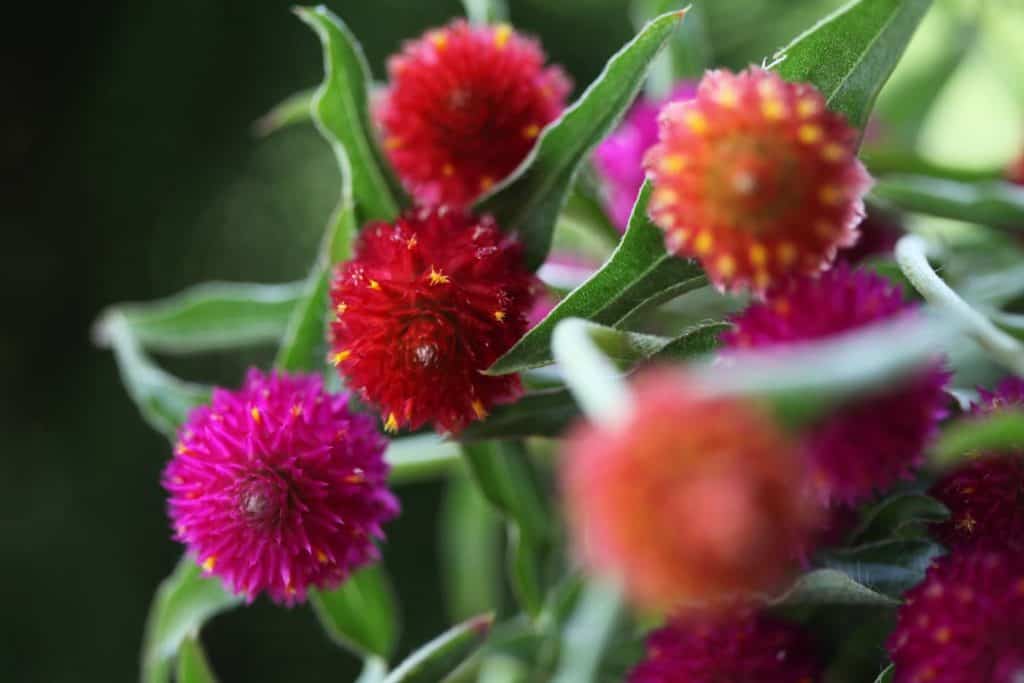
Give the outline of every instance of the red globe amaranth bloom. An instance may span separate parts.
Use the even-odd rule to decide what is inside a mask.
[[[759,406],[745,401],[704,398],[675,372],[667,371],[641,379],[635,386],[634,407],[622,424],[610,427],[583,425],[567,440],[563,479],[569,518],[581,556],[591,571],[611,575],[622,582],[631,599],[642,607],[670,611],[688,602],[717,602],[741,593],[774,591],[789,577],[796,551],[816,525],[816,512],[798,492],[804,476],[803,463],[794,444]]]
[[[529,153],[542,129],[561,114],[572,83],[559,67],[544,67],[545,56],[538,43],[513,31],[508,25],[472,26],[460,19],[445,27],[427,32],[420,40],[406,43],[402,52],[389,60],[388,69],[391,81],[374,111],[383,133],[385,150],[397,173],[419,202],[430,205],[443,204],[465,206],[515,169]]]
[[[976,549],[954,552],[935,561],[929,569],[924,581],[906,593],[903,606],[899,609],[897,626],[887,643],[895,666],[895,683],[1018,683],[1024,679],[1024,568],[1024,555],[990,550]]]
[[[931,527],[932,532],[940,542],[953,549],[979,544],[990,546],[1015,542],[1024,550],[1024,456],[1020,452],[983,456],[965,463],[947,474],[933,486],[930,494],[949,508],[950,518]]]
[[[674,255],[698,257],[715,285],[728,289],[750,287],[759,293],[790,275],[817,273],[833,261],[837,248],[850,246],[858,239],[856,227],[865,213],[862,198],[872,181],[856,156],[857,132],[840,115],[827,110],[823,96],[809,84],[789,84],[775,74],[753,67],[739,74],[711,70],[700,83],[695,100],[668,105],[660,116],[660,141],[645,157],[645,166],[654,187],[649,206],[650,217],[666,232],[666,246]]]
[[[629,674],[628,683],[710,683],[721,681],[744,683],[817,683],[823,679],[823,670],[812,641],[801,627],[752,610],[744,610],[719,616],[696,613],[677,617],[664,627],[652,633],[647,639],[647,657]]]
[[[337,318],[331,325],[332,361],[349,385],[386,415],[385,428],[394,432],[401,425],[415,429],[430,421],[440,430],[457,432],[472,420],[482,418],[493,405],[514,400],[522,391],[518,375],[488,376],[481,373],[514,344],[526,331],[526,314],[534,300],[535,278],[524,268],[520,243],[502,233],[491,217],[477,217],[444,208],[409,211],[393,224],[378,222],[366,226],[359,237],[353,259],[339,266],[331,288],[331,298]]]
[[[1024,551],[1024,444],[1021,448],[1008,452],[983,455],[959,465],[934,484],[930,494],[949,508],[950,518],[932,527],[933,534],[944,544],[953,549],[980,544],[987,546],[1017,544]],[[972,415],[984,415],[1007,407],[1024,408],[1024,380],[1017,377],[1009,377],[1001,382],[993,392],[979,387],[981,401],[972,406]]]
[[[823,501],[833,504],[855,504],[903,479],[909,478],[923,460],[925,447],[936,432],[939,420],[946,415],[948,373],[938,360],[900,385],[847,405],[810,428],[804,440],[812,472],[812,483]],[[769,291],[764,301],[755,303],[733,318],[734,327],[721,337],[725,348],[767,349],[829,337],[914,311],[914,306],[904,300],[900,291],[879,275],[840,264],[816,278],[793,279]]]
[[[658,140],[658,115],[661,108],[668,103],[692,99],[696,92],[696,83],[689,81],[682,81],[676,85],[671,93],[664,100],[653,100],[642,96],[637,99],[619,126],[594,151],[594,164],[603,181],[606,205],[613,222],[621,230],[625,230],[645,177],[643,162],[644,155]]]
[[[241,390],[215,389],[211,404],[194,409],[181,429],[175,455],[164,472],[163,483],[170,495],[169,512],[176,535],[208,572],[218,575],[231,590],[251,600],[264,591],[276,602],[287,604],[304,601],[308,587],[332,588],[342,582],[355,569],[380,557],[373,540],[384,536],[380,525],[396,516],[399,504],[387,488],[388,467],[383,458],[385,446],[370,417],[350,412],[347,396],[326,394],[319,376],[266,373],[250,369]]]

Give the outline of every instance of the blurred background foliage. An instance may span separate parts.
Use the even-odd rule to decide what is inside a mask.
[[[319,82],[321,66],[318,42],[281,1],[180,0],[25,6],[4,21],[3,64],[6,88],[0,130],[0,220],[6,245],[2,294],[9,312],[0,343],[4,453],[0,466],[3,613],[0,634],[0,677],[8,681],[129,681],[135,679],[143,622],[153,591],[181,553],[169,537],[158,477],[170,448],[141,422],[118,381],[110,354],[91,346],[88,324],[104,306],[116,301],[156,299],[203,280],[286,281],[304,276],[337,193],[338,179],[332,154],[309,124],[294,126],[263,139],[253,134],[253,121],[285,96]],[[1024,4],[1018,0],[939,0],[882,98],[876,144],[914,148],[933,161],[982,169],[1002,166],[1021,148],[1024,131]],[[324,638],[309,609],[277,610],[263,602],[219,617],[203,632],[208,651],[223,681],[342,681],[355,676],[356,662]],[[448,620],[442,593],[437,528],[443,490],[428,484],[402,488],[403,516],[390,527],[385,556],[404,610],[401,652],[441,631]],[[627,0],[511,0],[512,22],[541,38],[552,59],[566,66],[582,89],[631,33]],[[706,27],[715,63],[737,67],[761,60],[838,4],[833,0],[716,0],[706,3]],[[328,3],[361,38],[377,78],[383,80],[385,57],[407,39],[462,12],[458,0],[338,0]],[[269,362],[272,349],[194,359],[166,358],[168,368],[184,376],[236,385],[245,364]],[[938,104],[919,127],[906,109]]]

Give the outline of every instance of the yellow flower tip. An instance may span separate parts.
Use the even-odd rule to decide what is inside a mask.
[[[337,352],[332,355],[330,359],[331,364],[336,367],[349,358],[351,354],[351,351],[346,349]]]
[[[764,270],[757,270],[754,275],[753,280],[755,287],[759,290],[765,290],[770,283],[771,279],[768,273]]]
[[[252,407],[250,411],[251,416],[254,421],[258,423],[261,421],[261,415],[260,411],[258,407]]]
[[[438,51],[444,50],[447,45],[448,38],[444,31],[435,31],[428,37]]]
[[[362,471],[357,469],[352,472],[344,477],[344,482],[350,484],[361,484],[366,481],[365,477]]]
[[[176,453],[182,455],[189,453],[189,449],[183,442],[178,442],[175,448]]]
[[[820,201],[824,204],[833,206],[839,204],[843,198],[843,191],[835,185],[827,184],[821,187],[818,194]]]
[[[797,102],[797,113],[802,118],[809,118],[819,113],[819,103],[814,98],[806,97]]]
[[[688,239],[688,234],[686,230],[682,228],[678,228],[670,231],[667,236],[667,247],[670,252],[678,252],[684,247]]]
[[[489,189],[493,186],[495,182],[493,178],[489,176],[483,176],[480,181],[480,185],[481,189],[485,191]]]
[[[661,172],[667,174],[675,174],[680,172],[686,168],[686,158],[679,154],[669,154],[662,158],[658,164],[658,167]]]
[[[384,428],[385,432],[390,433],[396,433],[398,430],[398,423],[395,415],[392,411],[388,416],[384,424]]]
[[[824,136],[824,131],[821,126],[814,124],[802,124],[798,130],[798,137],[801,142],[805,144],[815,144],[821,141]]]
[[[506,313],[501,310],[497,310],[493,312],[493,316],[496,321],[501,322],[505,321]]]
[[[828,162],[835,163],[842,161],[846,158],[846,151],[842,145],[835,143],[829,143],[824,146],[821,151],[821,155],[824,160]]]
[[[767,261],[767,250],[763,244],[755,243],[749,247],[749,259],[752,264],[756,266],[763,266]]]
[[[373,279],[369,279],[369,288],[373,290],[378,290],[378,292],[381,288],[379,282]]]
[[[385,148],[389,150],[397,149],[401,147],[403,143],[402,138],[395,136],[390,136],[385,139]]]
[[[488,414],[483,404],[478,400],[474,400],[471,402],[471,406],[477,418],[481,420],[487,417]]]
[[[652,196],[651,203],[651,209],[657,211],[673,205],[677,203],[679,199],[679,195],[675,190],[666,187],[656,188]]]
[[[717,104],[723,107],[731,109],[737,106],[739,100],[737,91],[733,87],[725,86],[715,93],[714,98]]]
[[[730,255],[723,255],[716,260],[716,268],[721,276],[728,278],[732,277],[736,271],[736,260]]]
[[[216,564],[216,556],[211,555],[204,560],[201,566],[205,571],[209,572],[213,570]]]
[[[694,247],[699,255],[707,255],[711,251],[713,244],[713,239],[711,233],[705,230],[700,232],[696,237]]]
[[[693,133],[698,135],[702,135],[708,131],[708,124],[706,119],[700,112],[690,110],[684,115],[684,121]]]
[[[446,284],[450,283],[450,277],[437,270],[433,266],[428,276],[431,285]]]
[[[328,556],[321,550],[317,549],[315,553],[317,561],[322,564],[327,564],[329,560]]]
[[[779,245],[777,250],[779,259],[783,266],[790,266],[797,258],[797,249],[795,245],[789,242],[784,242]]]
[[[536,138],[539,134],[541,129],[537,124],[530,124],[523,129],[523,137],[527,139],[532,139]]]
[[[786,112],[784,105],[781,100],[772,97],[762,102],[761,111],[764,118],[775,121],[780,120],[785,117]]]
[[[512,34],[512,27],[507,24],[499,24],[494,33],[494,45],[499,49],[503,49],[508,42]]]
[[[832,224],[824,220],[816,221],[814,228],[817,234],[821,237],[827,239],[831,239],[835,232]]]
[[[294,404],[290,409],[292,416],[298,417],[302,415],[303,409],[301,404]]]
[[[340,302],[336,305],[335,311],[338,316],[342,316],[346,312],[348,307],[346,303]]]
[[[418,239],[416,235],[414,235],[406,241],[407,249],[411,250],[415,248],[418,244]]]
[[[445,163],[442,167],[442,174],[447,177],[453,176],[455,171],[454,166],[450,163]]]

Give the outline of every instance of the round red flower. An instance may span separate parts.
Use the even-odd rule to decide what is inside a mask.
[[[752,610],[743,610],[723,615],[711,616],[698,612],[678,617],[647,637],[647,658],[631,672],[627,683],[710,683],[718,681],[746,683],[817,683],[823,679],[823,670],[811,639],[801,627]]]
[[[210,405],[194,409],[181,429],[175,453],[164,474],[163,483],[170,495],[169,511],[177,539],[186,545],[205,570],[220,577],[230,589],[251,600],[264,591],[276,602],[287,604],[303,601],[310,587],[330,588],[339,584],[356,568],[379,557],[373,539],[383,537],[381,525],[398,514],[398,503],[387,487],[388,466],[383,459],[385,444],[370,417],[349,412],[347,395],[327,395],[318,376],[267,374],[251,369],[241,390],[215,389]]]
[[[502,233],[491,217],[477,217],[443,208],[411,211],[392,223],[370,223],[360,234],[353,259],[339,266],[330,291],[336,319],[331,325],[332,361],[349,385],[386,415],[385,428],[394,432],[400,425],[415,429],[430,421],[440,430],[457,432],[472,420],[482,418],[493,405],[514,400],[522,392],[518,375],[488,376],[481,373],[514,344],[527,329],[526,315],[534,299],[535,278],[524,268],[520,243]]]
[[[980,548],[954,552],[935,561],[928,571],[925,580],[905,594],[904,605],[899,609],[897,626],[887,644],[895,666],[895,683],[1018,683],[1024,679],[1024,568],[1024,555]]]
[[[938,361],[899,385],[852,403],[810,427],[803,441],[812,474],[812,484],[823,501],[833,504],[856,504],[912,474],[922,461],[926,447],[946,413],[948,373]],[[829,337],[914,311],[913,306],[904,300],[900,291],[879,275],[840,264],[817,278],[792,279],[768,292],[764,301],[755,303],[733,318],[734,327],[721,337],[726,348],[766,349]]]
[[[420,203],[465,206],[516,168],[529,153],[542,129],[560,115],[572,85],[560,67],[544,67],[545,55],[538,43],[513,31],[508,25],[472,26],[460,19],[445,27],[429,31],[421,39],[407,43],[401,53],[392,57],[388,65],[391,82],[379,101],[375,113],[383,132],[385,151],[402,180]]]
[[[838,248],[852,245],[858,237],[856,227],[864,215],[863,198],[871,179],[856,156],[858,133],[841,116],[828,110],[823,96],[809,84],[790,84],[771,72],[753,67],[739,74],[712,70],[701,80],[695,100],[670,104],[660,114],[660,142],[648,152],[644,163],[654,187],[649,206],[651,218],[666,232],[666,245],[673,254],[698,258],[715,284],[728,290],[749,287],[760,292],[790,275],[816,273],[831,263]]]
[[[583,426],[567,442],[563,477],[569,517],[581,554],[591,570],[618,578],[636,604],[653,609],[670,610],[691,602],[717,602],[740,593],[771,591],[788,578],[797,549],[816,525],[816,511],[798,494],[804,472],[797,448],[759,406],[742,401],[703,398],[675,373],[666,372],[643,379],[635,385],[635,405],[625,423],[613,427]]]

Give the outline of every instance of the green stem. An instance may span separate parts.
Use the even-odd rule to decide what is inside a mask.
[[[586,587],[578,605],[563,633],[560,665],[551,683],[590,683],[594,681],[598,672],[602,656],[606,651],[623,609],[621,592],[612,584],[592,581]]]

